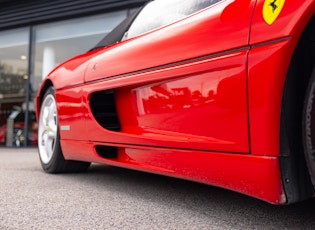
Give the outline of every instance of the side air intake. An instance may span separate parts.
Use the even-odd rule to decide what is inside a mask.
[[[108,130],[115,131],[120,131],[120,126],[121,128],[119,121],[116,108],[115,101],[114,91],[112,90],[104,90],[106,91],[102,91],[96,92],[91,95],[90,104],[93,115],[97,122],[104,128]]]
[[[118,148],[116,147],[111,146],[107,146],[97,145],[96,147],[96,151],[99,156],[103,158],[112,159],[116,159],[118,156]]]

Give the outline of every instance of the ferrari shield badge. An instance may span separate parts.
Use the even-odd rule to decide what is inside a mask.
[[[267,24],[271,25],[277,18],[281,11],[284,5],[285,1],[286,0],[265,0],[263,8],[263,14],[264,20],[265,20]]]

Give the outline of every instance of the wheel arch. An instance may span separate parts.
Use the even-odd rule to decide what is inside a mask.
[[[47,79],[41,86],[37,94],[36,103],[36,113],[37,121],[39,117],[39,113],[40,109],[45,93],[49,87],[53,87],[53,84],[51,80],[49,79]]]
[[[299,38],[292,57],[287,74],[283,91],[281,112],[280,135],[280,165],[283,183],[287,198],[287,203],[293,203],[307,198],[313,195],[313,188],[305,161],[303,149],[302,126],[302,114],[305,94],[309,79],[315,66],[315,15],[313,15],[305,27]]]

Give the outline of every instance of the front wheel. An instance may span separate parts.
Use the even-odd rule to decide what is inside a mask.
[[[303,133],[303,140],[305,157],[313,185],[315,189],[315,69],[314,69],[311,76],[306,92],[304,104],[303,117],[303,123],[302,127]]]
[[[38,147],[40,160],[43,170],[48,173],[53,173],[76,172],[84,171],[90,166],[90,162],[85,162],[65,160],[61,149],[60,142],[60,138],[58,121],[57,106],[55,98],[55,93],[53,87],[50,87],[46,92],[43,98],[40,111],[38,126]]]

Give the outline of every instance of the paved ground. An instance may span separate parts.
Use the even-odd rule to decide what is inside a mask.
[[[52,175],[45,174],[40,167],[36,149],[12,149],[0,148],[0,229],[149,229],[260,229],[315,229],[315,199],[289,206],[274,206],[252,198],[218,188],[176,179],[101,165],[93,165],[87,173],[80,174]]]

